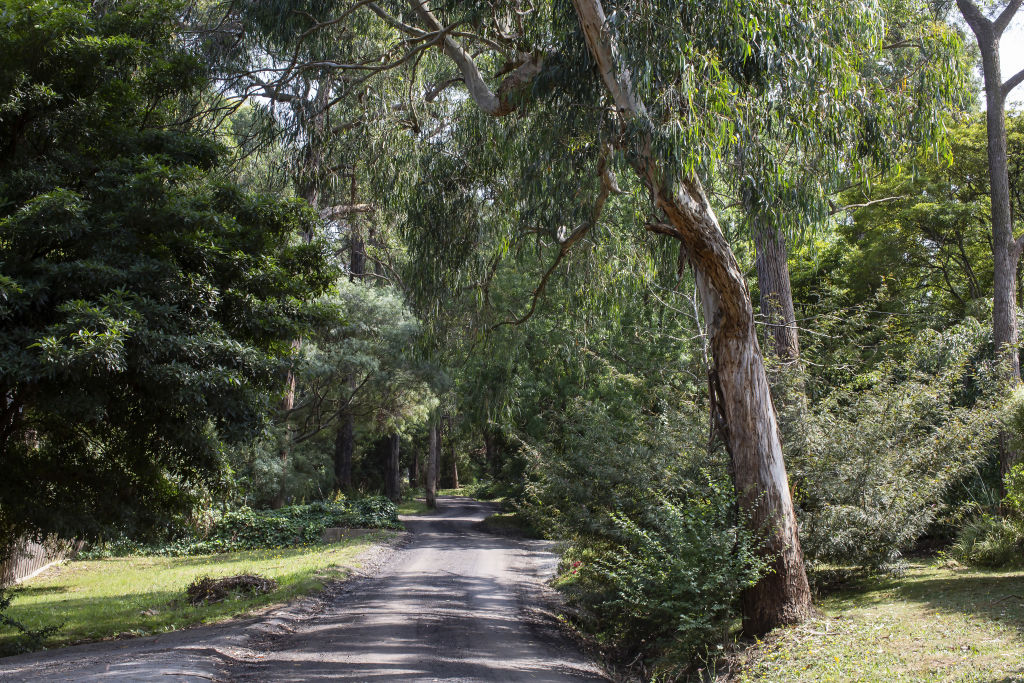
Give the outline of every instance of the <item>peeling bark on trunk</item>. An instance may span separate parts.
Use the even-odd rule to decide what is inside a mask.
[[[778,626],[802,621],[812,613],[811,597],[799,541],[797,524],[783,458],[781,439],[766,373],[757,338],[749,296],[743,301],[733,301],[727,308],[701,268],[693,266],[711,341],[714,376],[721,391],[719,410],[726,426],[726,440],[731,459],[731,473],[740,508],[747,515],[750,528],[763,540],[770,573],[745,592],[743,598],[743,629],[748,635],[763,634]],[[736,276],[743,277],[733,260]]]
[[[770,333],[777,358],[785,365],[799,360],[800,351],[788,262],[788,253],[785,235],[773,227],[760,225],[755,221],[754,236],[756,251],[756,266],[760,299],[760,310]]]
[[[780,435],[754,323],[753,308],[745,280],[702,187],[695,177],[680,181],[675,193],[667,191],[663,171],[654,159],[649,140],[641,139],[639,148],[629,152],[632,165],[668,222],[651,228],[680,241],[693,268],[701,296],[711,344],[715,375],[721,392],[719,410],[727,425],[726,436],[739,503],[755,532],[763,538],[765,555],[774,571],[744,594],[743,630],[758,635],[778,626],[806,619],[813,610],[783,458]],[[633,95],[629,72],[617,73],[614,44],[600,0],[572,0],[592,58],[623,122],[647,118],[645,107]]]
[[[1023,71],[1004,83],[1002,79],[999,46],[1002,33],[1021,5],[1020,0],[1012,0],[995,20],[989,20],[970,0],[957,0],[958,7],[976,37],[981,52],[986,102],[987,145],[989,170],[992,232],[992,246],[994,266],[993,339],[1004,363],[1007,381],[1012,385],[1020,384],[1021,378],[1018,346],[1019,334],[1017,319],[1017,274],[1023,243],[1014,239],[1010,199],[1005,118],[1005,102],[1007,94],[1021,81]],[[1011,448],[1008,434],[1001,432],[998,437],[1001,473],[1005,475],[1018,460],[1018,454]]]
[[[436,508],[436,489],[438,465],[440,447],[439,430],[438,422],[434,421],[430,423],[429,434],[428,454],[426,470],[426,502],[429,508]]]

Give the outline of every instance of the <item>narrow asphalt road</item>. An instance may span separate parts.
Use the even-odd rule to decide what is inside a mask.
[[[539,608],[543,579],[551,575],[555,560],[543,543],[498,536],[479,530],[479,522],[496,510],[496,506],[463,498],[442,498],[433,514],[404,518],[413,538],[379,574],[333,602],[321,615],[287,635],[268,639],[267,648],[248,661],[229,668],[231,679],[250,681],[312,681],[335,680],[372,681],[543,681],[552,683],[607,680],[559,631],[552,618]]]
[[[463,498],[440,498],[437,512],[403,519],[412,533],[407,543],[388,557],[382,550],[370,575],[331,587],[321,595],[256,617],[152,637],[76,646],[29,655],[0,659],[0,681],[211,681],[543,681],[552,683],[608,680],[561,632],[546,608],[544,580],[552,574],[556,560],[544,542],[497,536],[481,530],[479,524],[496,506]]]

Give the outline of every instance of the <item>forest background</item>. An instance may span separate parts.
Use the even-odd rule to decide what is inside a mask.
[[[11,550],[25,537],[84,539],[106,548],[202,541],[223,517],[382,494],[391,499],[472,483],[478,496],[499,497],[531,532],[563,541],[559,586],[573,607],[576,624],[622,661],[680,671],[699,664],[737,624],[752,635],[809,617],[815,578],[842,572],[898,573],[907,554],[941,549],[961,563],[987,567],[1018,565],[1024,550],[1024,409],[1018,343],[1021,241],[1013,235],[1024,194],[1024,119],[1003,106],[1022,74],[999,75],[998,38],[1020,6],[893,0],[828,7],[816,2],[543,3],[315,1],[232,3],[150,0],[57,3],[7,0],[0,24],[0,433],[0,541]]]

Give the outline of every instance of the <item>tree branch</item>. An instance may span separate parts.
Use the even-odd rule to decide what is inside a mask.
[[[1021,6],[1023,0],[1011,0],[992,24],[995,36],[997,38],[1001,36]]]
[[[546,287],[548,281],[574,244],[578,242],[595,226],[601,215],[608,198],[612,194],[620,195],[625,193],[619,188],[614,174],[608,164],[608,158],[610,151],[607,147],[601,157],[598,167],[598,174],[601,178],[601,189],[596,200],[594,209],[590,220],[583,223],[566,236],[562,229],[557,237],[559,250],[554,261],[544,274],[532,295],[531,304],[527,312],[517,319],[506,320],[491,326],[491,331],[505,325],[518,325],[528,320],[534,314],[538,302]]]
[[[829,215],[834,215],[846,211],[846,212],[868,207],[878,204],[891,201],[896,201],[906,199],[905,195],[899,196],[892,196],[869,201],[861,203],[838,206],[833,205],[829,211]]]
[[[1020,84],[1024,79],[1024,68],[1016,73],[1004,82],[1001,88],[1003,98],[1006,98],[1012,90]]]
[[[984,14],[976,4],[970,0],[957,0],[957,5],[962,15],[979,40],[983,37],[991,38],[993,28],[992,23]]]
[[[320,216],[324,219],[329,219],[361,213],[373,213],[376,209],[373,205],[359,203],[357,204],[338,205],[326,207],[320,210]]]
[[[409,0],[413,10],[431,32],[439,32],[443,37],[441,44],[442,51],[454,61],[460,72],[472,98],[483,112],[493,116],[505,116],[516,109],[518,96],[536,77],[540,72],[543,61],[541,57],[529,54],[521,54],[519,66],[515,69],[503,80],[496,93],[492,91],[485,81],[472,56],[447,34],[439,21],[426,6],[426,0]]]
[[[441,82],[432,86],[425,91],[424,100],[428,103],[433,102],[443,91],[452,86],[463,82],[463,78],[453,78]]]

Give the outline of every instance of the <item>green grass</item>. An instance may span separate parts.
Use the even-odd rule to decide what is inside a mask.
[[[490,502],[503,502],[506,496],[489,497],[483,494],[485,493],[486,485],[482,483],[475,483],[455,488],[438,489],[437,495],[442,496],[462,496]]]
[[[412,515],[423,514],[429,511],[429,509],[424,500],[410,499],[401,502],[398,506],[398,515]]]
[[[876,681],[948,681],[989,683],[1024,681],[1024,571],[985,571],[946,567],[936,562],[911,566],[905,577],[867,580],[818,601],[823,616],[800,626],[780,630],[746,652],[741,681],[791,682]]]
[[[437,490],[437,495],[448,496],[459,496],[472,497],[472,493],[474,492],[474,487],[470,486],[462,486],[458,488],[442,488]]]
[[[333,544],[274,550],[260,550],[185,557],[127,557],[88,561],[76,561],[53,568],[26,582],[17,593],[8,615],[32,629],[64,621],[64,627],[44,643],[47,647],[108,638],[121,634],[148,635],[221,620],[268,605],[320,590],[326,581],[345,577],[358,563],[358,556],[372,545],[395,537],[394,532],[381,531]],[[184,599],[186,585],[203,576],[220,577],[252,572],[278,581],[278,589],[266,595],[227,600],[216,604],[193,607]],[[11,628],[0,627],[0,651],[11,651],[17,644],[17,636]]]

